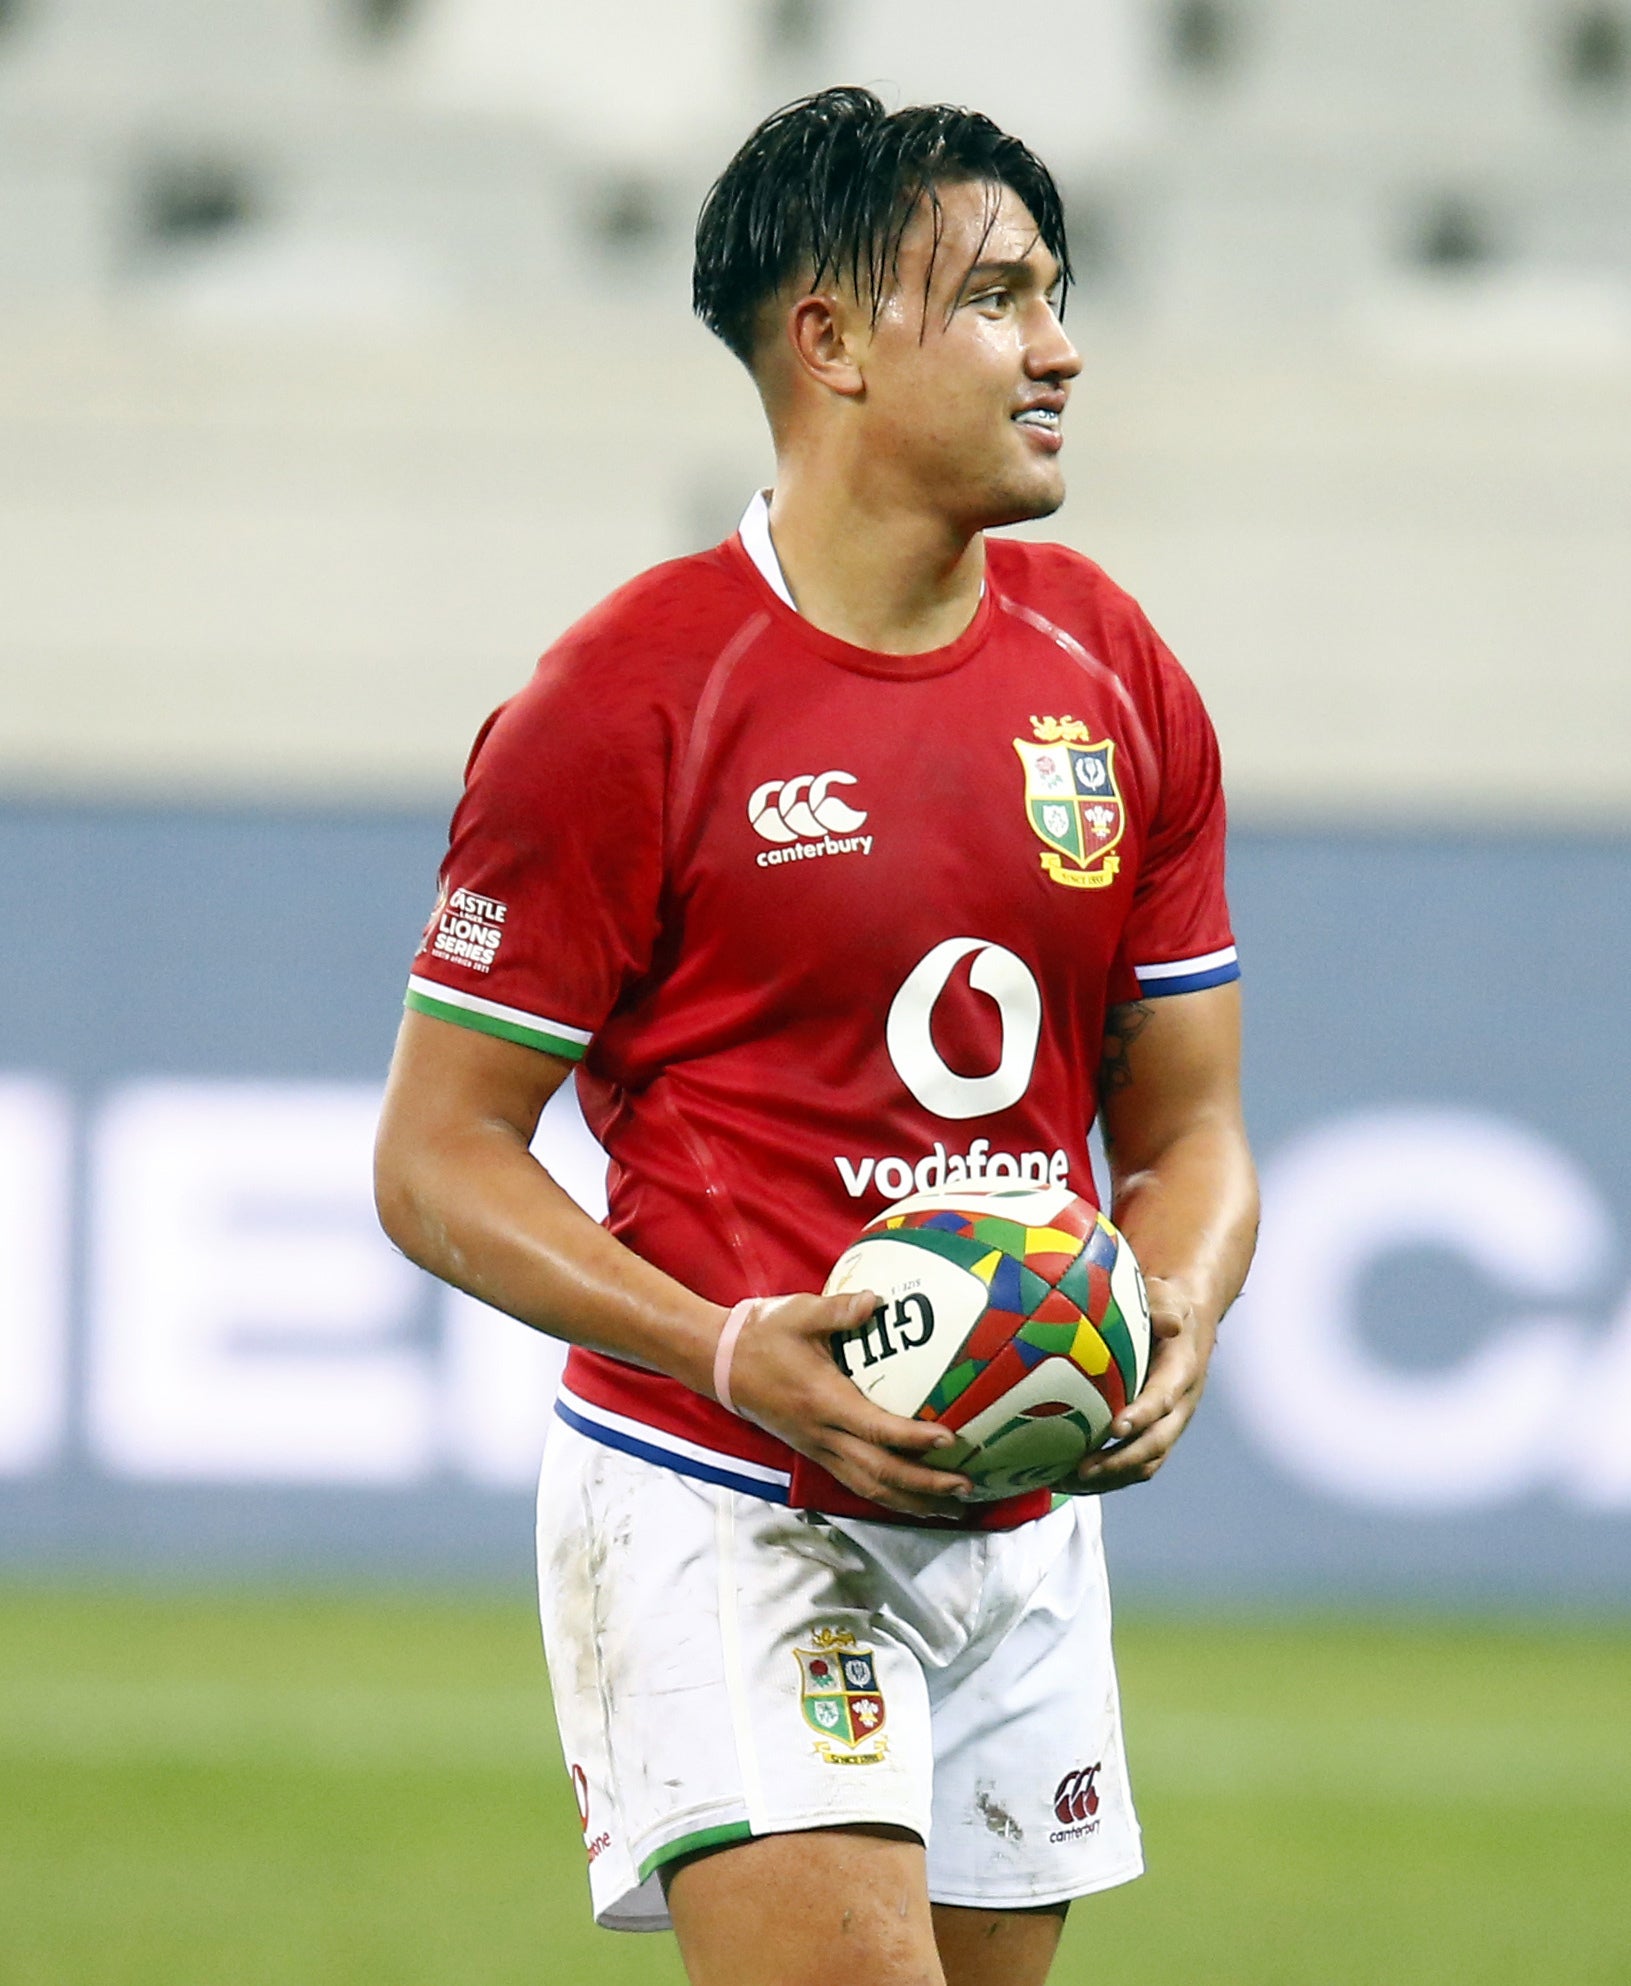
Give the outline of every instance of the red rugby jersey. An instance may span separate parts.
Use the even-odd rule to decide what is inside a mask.
[[[944,649],[904,658],[859,649],[809,626],[785,598],[759,507],[729,542],[642,574],[566,633],[476,739],[433,914],[409,981],[411,1008],[573,1059],[586,1118],[609,1155],[609,1229],[638,1253],[712,1301],[817,1289],[862,1223],[908,1192],[964,1182],[1053,1182],[1096,1198],[1086,1147],[1107,1005],[1214,986],[1238,975],[1224,892],[1224,810],[1215,737],[1194,687],[1133,602],[1090,561],[1064,547],[991,539],[984,597],[967,631]],[[580,1347],[570,1353],[557,1412],[584,1433],[684,1472],[803,1507],[888,1518],[754,1426],[669,1378]],[[1011,1525],[1049,1507],[1040,1492],[970,1512],[970,1524]]]

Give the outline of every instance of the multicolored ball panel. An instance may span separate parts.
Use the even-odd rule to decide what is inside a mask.
[[[1082,1201],[1065,1207],[1048,1227],[1030,1227],[1003,1215],[938,1209],[885,1214],[867,1230],[943,1257],[980,1278],[990,1299],[917,1415],[955,1429],[965,1426],[1047,1358],[1066,1358],[1089,1378],[1113,1416],[1123,1408],[1139,1382],[1134,1340],[1112,1290],[1111,1273],[1120,1243],[1114,1227]]]

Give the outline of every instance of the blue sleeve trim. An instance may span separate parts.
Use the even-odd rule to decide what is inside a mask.
[[[1135,966],[1142,998],[1149,999],[1204,990],[1231,982],[1240,976],[1237,950],[1232,942],[1211,951],[1179,959]]]
[[[1227,963],[1187,973],[1161,975],[1149,978],[1139,975],[1141,996],[1146,1000],[1161,998],[1208,989],[1238,980],[1242,976],[1238,960],[1232,960]]]

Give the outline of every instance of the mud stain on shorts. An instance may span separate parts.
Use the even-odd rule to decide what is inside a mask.
[[[1008,1811],[996,1798],[993,1789],[985,1786],[976,1786],[974,1802],[987,1830],[1000,1839],[1018,1841],[1024,1839],[1023,1830]]]

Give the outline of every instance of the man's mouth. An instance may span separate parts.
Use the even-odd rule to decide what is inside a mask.
[[[1022,410],[1011,417],[1016,424],[1033,428],[1052,435],[1060,434],[1061,410],[1049,407],[1030,407]]]

